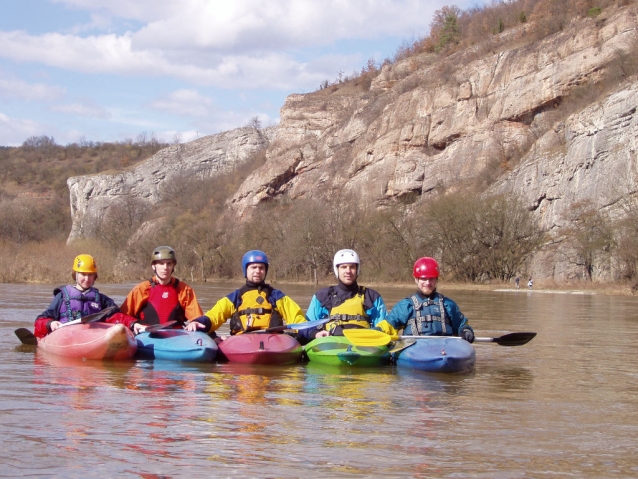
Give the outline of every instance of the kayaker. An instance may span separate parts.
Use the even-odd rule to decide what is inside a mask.
[[[242,269],[246,281],[245,285],[217,301],[215,305],[204,315],[198,318],[187,326],[187,330],[204,330],[211,333],[217,330],[221,325],[230,320],[230,335],[240,334],[247,331],[262,330],[281,325],[301,323],[306,321],[303,311],[297,303],[281,291],[274,288],[265,282],[269,266],[267,255],[261,250],[252,250],[245,253],[242,259]]]
[[[56,330],[66,323],[98,312],[110,307],[116,306],[114,301],[94,287],[98,274],[96,261],[91,255],[81,254],[75,257],[72,267],[72,275],[75,285],[62,286],[54,290],[54,297],[48,308],[35,319],[34,336],[41,338]],[[105,321],[111,323],[121,323],[129,327],[136,319],[116,311],[106,317]]]
[[[358,254],[350,249],[343,249],[336,253],[333,260],[333,270],[339,284],[318,290],[311,300],[306,316],[309,322],[329,317],[335,317],[320,328],[315,328],[299,332],[300,342],[308,342],[315,338],[332,335],[343,336],[342,329],[355,328],[370,328],[385,319],[387,311],[385,304],[380,294],[375,290],[361,286],[357,282],[360,271],[360,260]]]
[[[375,327],[390,335],[397,335],[399,330],[404,329],[403,335],[446,336],[458,336],[472,343],[474,339],[474,332],[467,319],[454,301],[437,292],[437,288],[439,276],[439,266],[436,260],[430,257],[421,257],[414,263],[413,274],[418,289],[415,294],[398,302],[392,309],[385,321],[378,323]]]
[[[124,301],[120,308],[123,313],[133,316],[138,319],[133,325],[132,330],[136,334],[145,330],[148,325],[165,323],[171,321],[177,321],[175,328],[182,328],[187,320],[192,320],[202,315],[203,311],[199,305],[194,291],[189,285],[173,276],[177,261],[174,249],[169,246],[158,246],[153,251],[151,257],[151,265],[154,275],[151,279],[142,282],[133,288]]]

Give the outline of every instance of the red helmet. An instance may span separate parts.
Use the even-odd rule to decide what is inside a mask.
[[[430,257],[422,257],[417,260],[414,265],[413,270],[413,274],[414,278],[439,278],[439,266],[436,260]]]

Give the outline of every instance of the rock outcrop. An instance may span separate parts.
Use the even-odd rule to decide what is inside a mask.
[[[234,165],[249,158],[257,151],[268,147],[270,130],[260,130],[246,127],[215,135],[204,137],[185,144],[175,144],[161,150],[152,157],[136,166],[132,170],[113,174],[101,174],[69,178],[67,182],[70,193],[71,212],[73,221],[69,241],[92,235],[95,227],[106,215],[109,208],[120,201],[130,198],[135,198],[152,205],[160,201],[162,189],[172,178],[183,176],[209,177],[221,172],[226,171]]]

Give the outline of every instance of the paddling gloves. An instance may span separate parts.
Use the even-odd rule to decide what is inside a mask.
[[[458,336],[463,339],[464,339],[470,343],[473,343],[475,338],[474,339],[474,334],[472,330],[468,328],[464,328],[459,331],[459,332]]]

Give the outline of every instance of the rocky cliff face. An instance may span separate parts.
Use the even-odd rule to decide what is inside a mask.
[[[396,201],[417,202],[441,191],[453,191],[472,181],[485,181],[493,192],[513,192],[522,197],[549,233],[564,225],[564,213],[574,201],[589,200],[601,208],[612,208],[622,195],[633,194],[638,188],[636,168],[638,80],[623,74],[638,52],[638,27],[636,6],[613,11],[605,18],[577,20],[561,32],[537,42],[523,42],[526,25],[506,33],[509,46],[520,36],[519,46],[501,47],[498,38],[473,50],[460,52],[443,62],[427,54],[384,66],[367,91],[350,88],[325,89],[308,95],[290,95],[281,110],[281,121],[269,142],[266,164],[247,178],[227,205],[240,217],[265,200],[282,194],[292,198],[327,195],[333,190],[357,191],[362,203],[381,205]],[[225,142],[212,137],[185,146],[182,163],[175,163],[175,152],[163,151],[131,173],[69,179],[74,219],[72,237],[80,236],[85,218],[107,205],[109,196],[135,194],[153,201],[158,185],[173,171],[189,168],[197,174],[208,174],[240,156],[240,143],[249,151],[269,140],[245,129],[224,134]],[[219,152],[213,161],[205,153],[193,153],[214,147]],[[556,277],[568,274],[566,267],[551,270]],[[594,85],[607,88],[608,93],[596,96]]]
[[[266,147],[269,143],[268,136],[272,130],[258,130],[251,128],[242,128],[216,135],[204,137],[186,144],[173,145],[164,149],[131,170],[113,174],[103,174],[68,178],[67,184],[70,191],[71,212],[73,221],[69,242],[90,235],[96,223],[104,218],[109,208],[123,199],[135,198],[151,205],[160,201],[162,188],[173,178],[183,176],[209,177],[226,170],[241,161],[248,159],[257,151]]]

